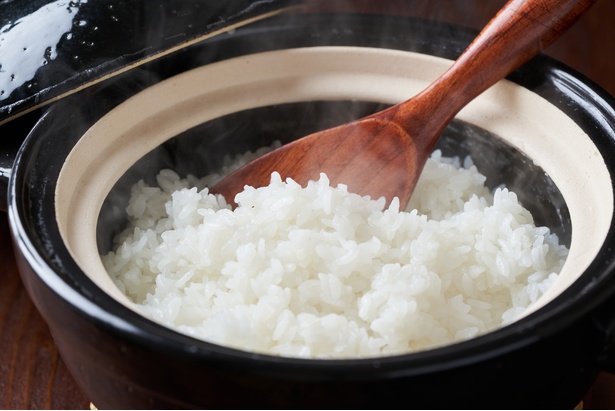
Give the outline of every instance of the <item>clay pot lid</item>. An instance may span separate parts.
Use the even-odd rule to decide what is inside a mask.
[[[93,0],[38,0],[27,2],[10,2],[0,6],[0,126],[21,115],[117,74],[212,36],[284,11],[296,4],[298,0],[272,0],[265,2],[255,2],[251,0],[208,0],[207,4],[183,0],[117,0],[100,2]]]

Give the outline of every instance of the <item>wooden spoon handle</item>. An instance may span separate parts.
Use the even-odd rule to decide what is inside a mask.
[[[561,36],[596,0],[510,0],[487,25],[450,68],[425,90],[410,100],[397,106],[383,117],[396,123],[408,132],[417,130],[417,123],[421,124],[422,129],[429,131],[421,134],[434,136],[423,143],[428,145],[422,149],[432,148],[442,130],[462,108],[481,93],[533,57]]]

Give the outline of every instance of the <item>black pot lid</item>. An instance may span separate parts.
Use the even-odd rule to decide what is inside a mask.
[[[191,0],[6,0],[0,2],[0,125],[16,117],[126,70],[211,36],[283,11],[297,4],[299,0]]]

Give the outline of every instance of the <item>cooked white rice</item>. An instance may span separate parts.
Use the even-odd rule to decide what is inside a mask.
[[[292,181],[283,181],[275,173],[268,188],[248,188],[235,198],[239,206],[232,211],[223,199],[209,194],[206,185],[214,183],[218,176],[181,179],[174,171],[164,170],[158,176],[159,187],[147,187],[142,181],[133,188],[129,206],[130,226],[116,239],[117,249],[102,258],[105,266],[119,287],[150,318],[183,333],[212,342],[246,350],[293,357],[322,358],[367,357],[412,352],[468,339],[507,324],[534,303],[556,279],[569,251],[548,228],[535,226],[531,214],[519,204],[516,194],[500,187],[492,195],[484,185],[485,178],[468,159],[463,165],[436,152],[427,163],[407,211],[400,211],[397,200],[384,210],[384,199],[373,200],[349,193],[344,186],[331,187],[325,174],[304,188]]]

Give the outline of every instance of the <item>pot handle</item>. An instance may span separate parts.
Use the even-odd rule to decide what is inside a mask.
[[[9,181],[12,174],[14,162],[18,151],[26,137],[34,125],[38,118],[40,113],[37,111],[27,114],[1,126],[0,127],[0,164],[0,211],[8,211],[8,191]]]

